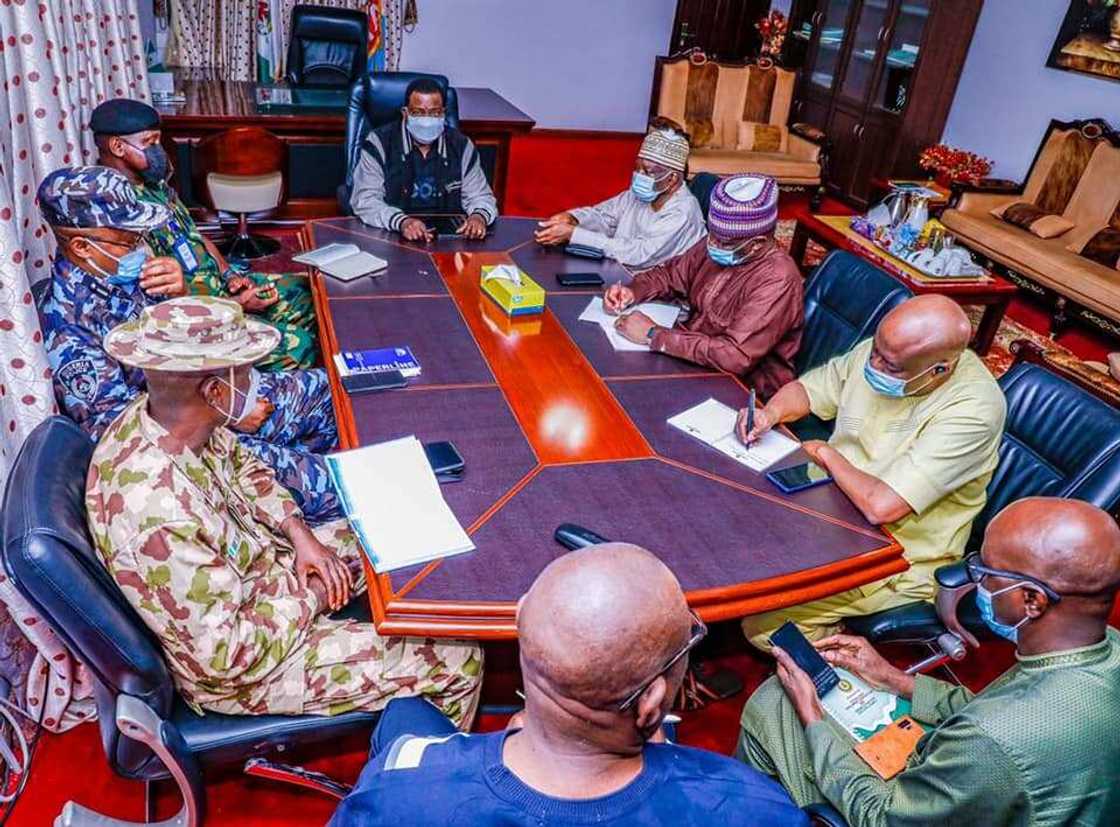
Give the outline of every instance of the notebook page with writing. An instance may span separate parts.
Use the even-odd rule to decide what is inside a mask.
[[[797,449],[798,442],[775,430],[768,431],[757,441],[748,447],[742,444],[735,432],[737,411],[713,398],[709,399],[667,420],[668,424],[707,444],[738,462],[756,471],[762,472]]]

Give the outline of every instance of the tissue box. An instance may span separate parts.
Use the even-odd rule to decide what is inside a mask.
[[[521,284],[519,285],[510,280],[502,278],[493,278],[487,279],[487,275],[493,270],[495,266],[488,265],[482,267],[481,289],[488,296],[509,316],[518,316],[543,312],[545,301],[545,290],[520,269]]]

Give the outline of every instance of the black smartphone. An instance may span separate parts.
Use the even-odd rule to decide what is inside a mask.
[[[556,273],[556,281],[562,286],[571,287],[603,287],[604,281],[600,274],[592,272],[575,272],[573,273]]]
[[[770,642],[784,650],[802,670],[806,672],[814,683],[818,697],[822,697],[840,682],[839,675],[824,659],[797,627],[791,622],[786,621],[770,638]]]
[[[345,390],[352,395],[370,392],[407,387],[408,381],[398,369],[390,371],[357,373],[342,377],[341,382]]]
[[[825,469],[813,462],[807,462],[802,464],[767,472],[766,477],[777,487],[785,493],[792,493],[810,488],[830,482],[832,478]]]
[[[605,256],[604,252],[597,248],[586,245],[578,244],[567,244],[564,249],[565,253],[574,256],[596,260],[602,260]]]
[[[425,443],[423,447],[433,471],[440,482],[452,482],[461,480],[465,470],[465,462],[454,444],[448,440],[439,442]]]

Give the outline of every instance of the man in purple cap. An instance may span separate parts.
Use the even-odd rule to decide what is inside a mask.
[[[777,216],[778,184],[767,176],[748,174],[723,179],[713,191],[709,211],[709,233],[685,253],[638,275],[629,286],[611,285],[603,295],[606,311],[620,315],[615,328],[629,340],[650,345],[650,349],[743,377],[765,397],[795,378],[793,359],[799,347],[803,328],[803,280],[793,260],[773,239]],[[675,328],[661,327],[641,311],[623,313],[633,304],[658,299],[685,301],[691,309],[688,319]]]

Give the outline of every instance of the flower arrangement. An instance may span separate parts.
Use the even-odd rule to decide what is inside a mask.
[[[920,155],[919,164],[922,168],[934,172],[939,183],[964,182],[973,183],[985,177],[992,171],[992,160],[971,152],[942,144],[938,144],[926,148]]]
[[[775,10],[755,23],[755,27],[762,39],[761,56],[775,60],[779,58],[788,30],[788,21],[783,13]]]

